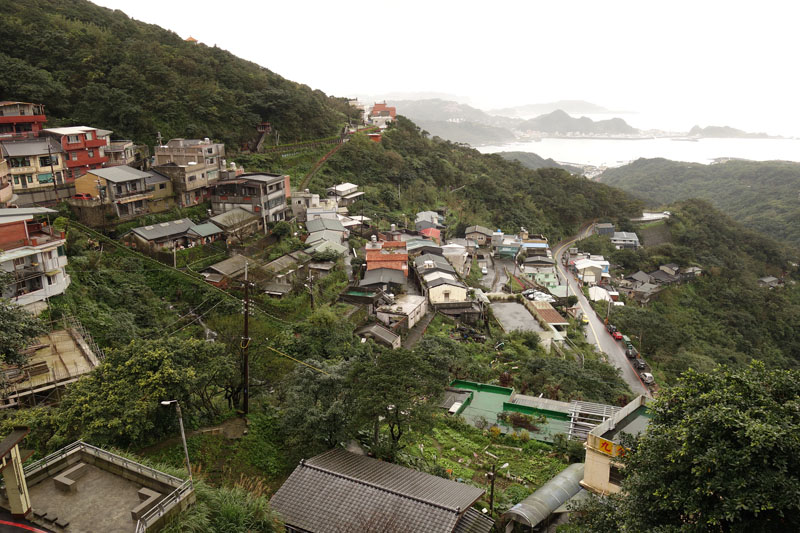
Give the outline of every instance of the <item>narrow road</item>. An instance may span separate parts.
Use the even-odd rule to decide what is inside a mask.
[[[593,222],[583,227],[577,236],[567,239],[556,245],[553,253],[558,275],[562,283],[568,284],[568,294],[578,296],[578,303],[583,314],[589,318],[589,324],[586,330],[588,342],[596,345],[599,350],[606,354],[610,363],[621,370],[622,377],[634,393],[651,396],[649,389],[644,384],[626,356],[625,351],[621,343],[613,339],[607,331],[603,322],[594,311],[589,302],[581,290],[577,281],[562,263],[562,258],[566,250],[576,242],[592,235],[594,226]]]

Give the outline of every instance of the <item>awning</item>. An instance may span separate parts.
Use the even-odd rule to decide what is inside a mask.
[[[136,201],[148,199],[152,199],[154,195],[150,194],[142,194],[140,195],[136,195],[120,199],[115,202],[119,204],[124,204]]]

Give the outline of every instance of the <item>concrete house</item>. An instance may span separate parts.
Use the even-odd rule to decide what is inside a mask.
[[[45,222],[34,222],[34,215],[55,214],[55,211],[44,208],[20,208],[18,209],[0,209],[0,270],[10,275],[10,281],[2,290],[2,296],[34,313],[41,312],[46,306],[45,299],[64,293],[72,280],[65,270],[67,259],[64,247],[66,239],[64,234],[56,231]]]
[[[484,246],[491,242],[493,234],[492,230],[482,226],[476,225],[467,227],[465,231],[465,238],[474,240],[479,246]]]
[[[151,173],[141,171],[127,166],[118,166],[106,168],[91,170],[75,180],[76,194],[90,196],[93,200],[70,200],[70,203],[80,207],[87,207],[91,208],[104,206],[119,218],[129,218],[152,212],[150,201],[154,196],[153,191],[148,188],[147,179],[152,177]],[[165,203],[158,206],[163,209],[166,205]]]
[[[611,238],[611,242],[619,249],[638,249],[640,246],[639,238],[635,233],[629,232],[615,232]]]
[[[600,223],[595,225],[595,230],[596,234],[600,235],[611,236],[615,233],[615,228],[614,224],[610,223]]]
[[[644,432],[649,424],[651,416],[647,405],[650,401],[644,396],[639,396],[607,420],[590,431],[585,445],[586,453],[584,475],[580,484],[586,489],[596,494],[605,495],[619,492],[621,483],[624,476],[621,466],[617,458],[625,453],[625,448],[620,445],[623,433],[637,436]]]
[[[365,193],[362,191],[358,191],[358,186],[351,183],[341,183],[327,188],[327,196],[334,199],[337,205],[342,207],[346,207],[353,204],[358,198]]]
[[[286,220],[288,211],[287,200],[291,193],[289,186],[289,175],[283,175],[260,173],[250,173],[220,180],[211,187],[211,196],[212,210],[216,215],[237,208],[259,215],[265,222],[274,222]]]
[[[165,145],[155,147],[155,163],[153,168],[162,174],[169,177],[172,181],[178,204],[183,207],[199,204],[204,201],[210,194],[209,187],[216,183],[225,165],[224,157],[225,153],[224,144],[211,142],[207,137],[206,139],[172,139]]]
[[[410,329],[427,313],[428,307],[428,301],[424,296],[403,294],[395,298],[393,302],[382,305],[376,308],[376,315],[379,320],[395,332],[397,328]]]
[[[0,156],[6,160],[9,177],[12,186],[15,193],[47,189],[52,190],[54,183],[59,184],[66,183],[69,177],[65,163],[65,153],[60,144],[52,139],[43,137],[24,140],[10,141],[4,141],[0,143]]]

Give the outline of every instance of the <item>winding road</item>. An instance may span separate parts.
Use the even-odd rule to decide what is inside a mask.
[[[566,266],[562,262],[563,255],[574,243],[592,235],[595,224],[591,223],[582,227],[578,235],[563,241],[555,247],[553,253],[558,275],[562,283],[569,284],[569,294],[577,295],[582,314],[590,318],[587,330],[587,341],[593,344],[606,355],[611,364],[621,370],[621,376],[635,394],[641,394],[650,397],[651,393],[625,355],[625,351],[620,342],[614,340],[607,331],[603,322],[595,312],[580,288],[577,281],[567,270]]]

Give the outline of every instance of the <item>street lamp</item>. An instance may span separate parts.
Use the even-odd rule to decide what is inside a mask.
[[[185,454],[186,465],[189,476],[191,486],[193,486],[193,479],[190,464],[187,443],[185,435],[183,423],[182,418],[182,414],[180,406],[178,400],[170,400],[166,401],[160,401],[161,405],[167,407],[173,404],[175,404],[180,426],[182,442]]]
[[[493,516],[494,491],[495,479],[496,475],[496,464],[492,464],[492,472],[487,474],[491,481],[490,504],[490,516]],[[497,469],[498,470],[506,469],[509,465],[509,463],[505,463]]]

